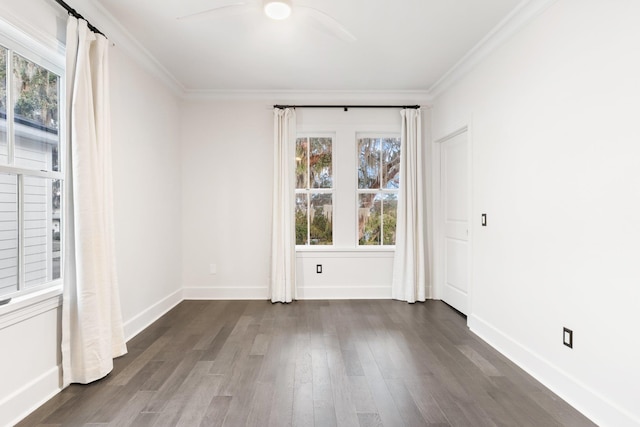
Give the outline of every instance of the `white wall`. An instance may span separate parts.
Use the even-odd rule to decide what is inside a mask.
[[[640,369],[637,364],[640,347],[637,330],[640,295],[638,261],[640,257],[640,149],[637,126],[640,109],[640,25],[640,3],[632,0],[595,1],[560,0],[435,100],[433,110],[434,141],[464,125],[470,125],[473,178],[473,273],[470,327],[599,424],[610,427],[640,425]],[[562,326],[574,330],[574,349],[562,345]],[[488,213],[488,227],[479,227],[481,213]]]
[[[232,101],[196,100],[185,102],[182,110],[183,234],[183,261],[182,278],[186,298],[267,298],[269,285],[273,146],[273,101]],[[336,176],[346,194],[337,190],[334,217],[341,216],[339,209],[353,213],[353,224],[340,225],[334,220],[336,247],[332,249],[325,248],[315,251],[308,248],[297,254],[298,298],[389,298],[393,252],[388,250],[375,252],[355,250],[356,236],[343,237],[355,228],[355,132],[400,132],[400,115],[397,110],[363,110],[353,109],[346,113],[341,110],[300,109],[297,113],[298,130],[302,132],[330,132],[335,136],[334,153],[341,153],[336,162],[352,162],[354,170],[351,176]],[[317,263],[323,265],[323,274],[315,273]],[[211,275],[210,264],[215,264],[216,273]],[[395,104],[403,102],[383,102]]]
[[[126,335],[128,339],[181,300],[181,280],[180,276],[182,247],[181,195],[181,178],[179,120],[180,112],[178,99],[161,83],[116,47],[111,49],[112,121],[114,194],[117,267]]]
[[[186,298],[267,298],[267,290],[269,270],[272,166],[272,147],[273,117],[268,102],[229,102],[193,101],[184,103],[182,110],[182,192],[183,250],[182,279]],[[216,264],[216,274],[210,274],[210,264]]]
[[[116,251],[125,330],[128,338],[141,330],[181,299],[181,217],[180,196],[181,182],[179,138],[179,101],[166,85],[119,46],[111,47],[112,123]],[[36,305],[13,311],[5,306],[0,312],[0,379],[0,425],[11,425],[59,391],[60,337],[59,297],[54,295]],[[27,32],[40,43],[54,49],[59,48],[56,38],[63,39],[66,15],[55,3],[47,0],[0,0],[0,17]],[[92,16],[92,22],[100,28],[102,20]]]

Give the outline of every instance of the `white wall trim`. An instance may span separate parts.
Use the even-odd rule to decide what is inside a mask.
[[[268,100],[283,103],[314,100],[318,102],[326,101],[339,102],[381,102],[403,100],[408,103],[415,103],[429,106],[434,99],[519,30],[558,0],[524,0],[462,58],[427,90],[348,91],[334,90],[297,90],[285,91],[263,90],[222,90],[186,89],[173,74],[163,65],[106,9],[97,1],[68,0],[67,2],[81,13],[109,37],[111,41],[152,74],[161,80],[176,96],[190,100]],[[50,38],[42,36],[40,31],[20,21],[21,27],[26,25],[30,32],[50,46],[54,43]],[[61,44],[56,41],[58,52]]]
[[[300,247],[296,249],[296,258],[337,258],[341,259],[350,258],[362,258],[366,259],[377,258],[393,258],[395,253],[395,249],[382,248],[370,249],[337,249],[330,248],[317,250],[313,247]]]
[[[180,289],[154,304],[131,319],[124,323],[125,339],[128,341],[137,335],[177,305],[183,301],[183,290]]]
[[[68,3],[103,31],[115,45],[128,53],[133,59],[158,78],[177,96],[189,100],[268,100],[279,103],[314,100],[318,102],[326,101],[339,102],[382,102],[403,100],[408,103],[415,103],[427,106],[432,104],[433,100],[518,31],[558,0],[524,0],[462,58],[427,90],[350,91],[332,90],[297,90],[285,91],[263,90],[222,90],[186,89],[171,72],[166,68],[128,31],[101,4],[94,0],[82,3],[80,8],[75,4],[81,0],[68,0]]]
[[[396,91],[355,91],[333,90],[282,90],[278,91],[266,90],[184,90],[184,98],[190,100],[237,100],[248,101],[252,100],[261,101],[267,100],[272,102],[284,104],[300,101],[307,103],[312,101],[320,103],[327,103],[382,102],[398,102],[399,99],[408,104],[421,104],[430,105],[432,99],[428,91],[424,90]]]
[[[268,300],[268,287],[226,287],[204,288],[192,287],[190,288],[184,288],[184,292],[183,295],[185,300]]]
[[[436,98],[465,75],[480,62],[488,56],[530,22],[542,13],[558,0],[524,0],[483,38],[449,70],[429,88],[428,93],[432,100]]]
[[[372,287],[357,287],[338,285],[334,287],[301,287],[297,289],[297,299],[304,300],[317,300],[340,299],[391,299],[392,294],[390,286]]]
[[[590,388],[529,348],[521,344],[484,320],[472,314],[468,319],[469,329],[490,345],[539,381],[548,388],[597,424],[621,427],[640,425],[640,420],[596,391]]]
[[[18,423],[61,391],[61,365],[52,368],[3,399],[0,403],[0,425],[14,425]]]
[[[17,297],[6,305],[0,307],[0,330],[34,317],[51,310],[56,309],[62,305],[62,287],[54,287],[38,292]]]
[[[303,300],[304,299],[312,300],[319,299],[391,299],[391,286],[373,287],[353,287],[340,285],[335,287],[300,287],[297,291],[297,299]],[[227,287],[205,288],[184,288],[184,300],[269,300],[268,288],[264,287]]]

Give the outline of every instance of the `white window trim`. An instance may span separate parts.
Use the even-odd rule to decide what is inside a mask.
[[[59,171],[65,171],[66,147],[66,106],[65,102],[66,92],[65,56],[63,46],[59,43],[55,43],[57,50],[43,45],[43,41],[30,36],[0,17],[0,45],[30,61],[45,68],[59,76],[59,125],[58,130],[59,142]],[[12,298],[9,302],[0,307],[0,329],[4,328],[60,306],[62,293],[63,279],[61,278],[35,286],[0,296],[0,301]],[[61,180],[64,189],[64,172],[60,172],[28,169],[18,166],[0,165],[0,173],[15,174],[18,178],[18,187],[22,186],[21,181],[24,176]],[[14,132],[13,111],[8,107],[7,112],[7,141],[10,148],[9,140],[15,138]],[[20,251],[19,262],[23,260],[22,252],[24,248],[23,233],[20,233]],[[12,105],[12,95],[10,86],[7,86],[7,106]],[[7,72],[11,71],[12,61],[8,56],[7,61]],[[60,207],[64,218],[64,203]],[[14,155],[10,151],[9,159]],[[19,222],[22,228],[22,217]],[[64,247],[60,250],[64,255]],[[23,212],[18,211],[21,217]]]
[[[373,257],[377,253],[395,253],[395,246],[387,245],[364,246],[358,245],[358,225],[357,211],[358,207],[357,188],[358,161],[356,153],[357,148],[356,137],[399,137],[401,124],[399,118],[397,125],[364,122],[359,120],[343,122],[342,121],[322,120],[314,120],[298,123],[296,137],[312,135],[335,135],[333,142],[333,148],[334,210],[333,237],[335,245],[295,245],[296,253],[306,254],[317,253],[370,253]],[[353,215],[353,218],[346,221],[353,224],[350,229],[348,237],[338,236],[340,218],[345,218],[342,207],[350,211],[349,215]],[[352,161],[338,154],[341,150],[340,145],[346,141],[353,143]],[[339,168],[345,160],[352,165],[352,169],[344,171]],[[348,203],[342,194],[343,190],[352,194]]]
[[[26,293],[16,297],[7,304],[0,306],[0,330],[21,322],[61,306],[62,302],[62,282],[59,280],[56,286],[46,288],[38,291]]]
[[[332,194],[332,223],[336,209],[336,199],[335,194],[337,186],[336,173],[337,168],[335,152],[336,134],[331,132],[297,132],[296,139],[301,138],[331,138],[332,172],[332,188],[310,188],[310,155],[307,156],[307,166],[308,180],[306,189],[295,189],[295,197],[299,194],[307,195],[307,235],[309,241],[310,239],[310,223],[309,206],[310,196],[312,193],[319,194]],[[332,227],[332,245],[312,245],[308,243],[304,245],[296,245],[296,250],[310,248],[333,248],[335,244],[335,228]]]
[[[359,208],[359,194],[375,194],[379,193],[394,194],[399,194],[399,189],[359,189],[357,183],[358,177],[359,161],[357,140],[363,138],[401,138],[401,133],[399,132],[356,132],[356,142],[355,146],[356,152],[354,170],[356,177],[356,186],[355,190],[356,194],[355,199],[355,211],[358,212]],[[378,245],[360,245],[358,236],[357,235],[355,244],[358,249],[372,249],[376,248],[395,251],[395,245],[385,245],[382,243]],[[359,226],[357,214],[356,217],[355,228],[357,232]],[[384,229],[382,229],[382,233],[384,233]]]

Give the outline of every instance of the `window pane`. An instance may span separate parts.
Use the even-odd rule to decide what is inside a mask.
[[[310,214],[310,245],[331,245],[333,240],[332,227],[333,215],[332,194],[311,194],[310,199],[311,199],[309,212]]]
[[[307,243],[308,232],[307,219],[307,194],[296,194],[295,221],[296,245],[306,245]]]
[[[58,151],[59,145],[58,120],[59,77],[46,69],[14,53],[13,58],[13,80],[12,85],[15,102],[14,110],[15,116],[15,165],[41,170],[59,171]]]
[[[359,194],[358,224],[359,234],[359,245],[380,245],[381,229],[381,194]]]
[[[358,159],[359,163],[358,174],[358,189],[375,189],[380,188],[380,140],[373,138],[360,138],[358,141]]]
[[[322,138],[314,137],[310,139],[311,144],[309,164],[310,164],[310,172],[311,188],[331,188],[333,184],[332,181],[332,138]]]
[[[397,214],[397,194],[386,194],[382,200],[383,206],[383,245],[395,245]]]
[[[7,147],[7,124],[6,119],[7,105],[6,107],[7,99],[7,94],[6,90],[7,84],[7,49],[0,47],[0,164],[8,164]]]
[[[400,138],[384,138],[380,140],[381,144],[381,153],[383,168],[383,179],[382,188],[389,189],[399,189],[400,169],[400,159],[401,143]]]
[[[18,214],[17,191],[17,177],[14,175],[0,174],[0,296],[17,291],[18,287]]]
[[[44,178],[24,176],[24,272],[25,288],[37,286],[60,277],[60,223],[61,219],[60,208],[61,187],[59,181]]]
[[[297,138],[296,143],[296,189],[304,189],[308,187],[308,172],[307,167],[308,145],[308,138]]]

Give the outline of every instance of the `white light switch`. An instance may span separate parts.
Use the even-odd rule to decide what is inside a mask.
[[[209,268],[210,272],[212,275],[217,273],[217,265],[215,264],[210,264]]]

